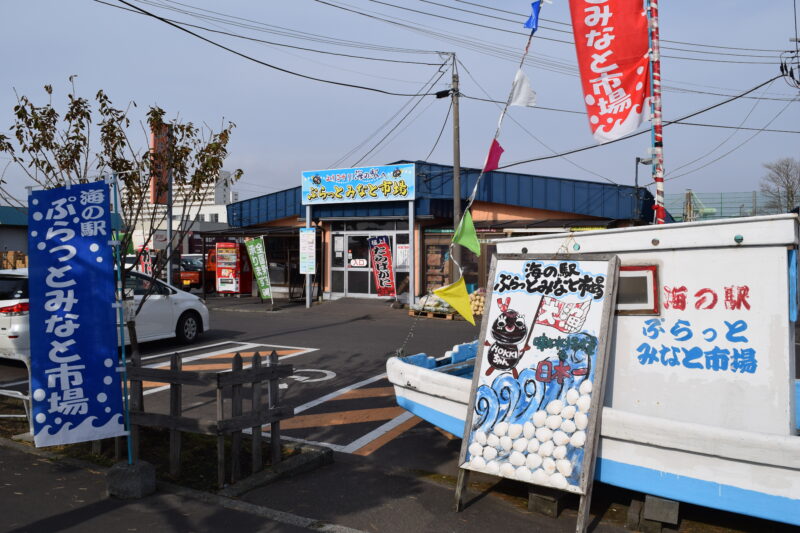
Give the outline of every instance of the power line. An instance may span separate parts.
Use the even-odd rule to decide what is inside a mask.
[[[240,39],[274,46],[283,47],[323,54],[351,58],[375,61],[430,66],[440,66],[440,63],[435,63],[415,61],[401,60],[354,55],[309,48],[271,41],[264,40],[235,33],[218,30],[173,19],[165,18],[167,21],[184,26],[224,35]],[[93,0],[96,2],[111,7],[139,15],[147,16],[139,11],[119,6],[100,0]]]
[[[500,166],[499,169],[503,169],[522,164],[546,160],[606,146],[632,138],[644,134],[651,132],[647,129],[612,140],[600,145],[596,144],[590,145],[560,153],[548,156],[543,156],[526,160],[519,161]],[[674,123],[680,122],[709,111],[738,99],[768,84],[783,76],[778,75],[740,94],[677,119],[670,121],[665,121],[663,126],[668,126]]]
[[[448,122],[449,117],[453,107],[453,102],[451,98],[450,104],[441,128],[439,133],[430,151],[425,159],[427,162],[430,158],[435,150],[443,134],[445,128]]]
[[[398,93],[370,87],[328,80],[292,71],[257,59],[207,38],[159,16],[144,9],[131,4],[125,0],[116,0],[121,3],[128,6],[168,25],[233,54],[266,67],[288,74],[302,78],[333,85],[359,89],[388,95],[399,96],[420,96],[433,95],[436,93],[418,94]]]

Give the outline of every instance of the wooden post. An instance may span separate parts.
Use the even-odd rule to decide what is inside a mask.
[[[456,485],[454,510],[458,512],[462,511],[464,507],[464,494],[469,477],[469,471],[459,467]]]
[[[179,430],[172,428],[170,431],[170,447],[169,451],[170,457],[169,461],[170,465],[170,474],[173,478],[177,478],[180,474],[181,434]],[[170,417],[180,417],[182,414],[182,385],[174,383],[170,383]],[[179,372],[182,370],[182,359],[179,353],[176,352],[171,355],[170,367],[172,371]]]
[[[130,411],[144,412],[143,393],[143,389],[141,380],[131,380],[130,385]],[[136,335],[135,322],[132,320],[127,323],[128,334],[130,341],[131,350],[130,357],[130,365],[136,368],[141,367],[141,357],[138,348],[138,344]],[[130,434],[132,453],[132,459],[135,464],[139,460],[139,455],[140,441],[139,428],[137,424],[130,423]]]
[[[91,453],[94,455],[99,455],[101,454],[102,446],[102,442],[99,440],[93,440],[91,443]]]
[[[225,440],[224,435],[219,429],[219,423],[223,420],[224,414],[224,397],[222,393],[222,387],[218,380],[216,393],[217,423],[217,446],[218,468],[218,487],[223,489],[225,482]]]
[[[280,425],[280,421],[275,421],[270,424],[271,444],[271,465],[276,465],[280,462],[281,458]],[[279,381],[276,377],[268,381],[268,408],[270,411],[278,406],[279,401],[278,399]],[[269,366],[278,366],[278,358],[277,353],[273,350],[269,356],[268,361]]]
[[[231,483],[235,483],[241,478],[241,462],[240,458],[241,452],[242,433],[240,429],[232,432],[231,440],[232,444],[231,457]],[[232,387],[232,408],[231,417],[241,416],[242,412],[242,384],[234,384]],[[232,373],[241,373],[243,365],[241,354],[237,352],[234,357],[232,364]]]
[[[251,433],[252,473],[260,471],[263,465],[262,456],[262,429],[260,424],[251,428]],[[262,406],[262,397],[261,382],[257,380],[252,383],[251,394],[251,410],[259,419],[263,411]],[[261,368],[261,355],[256,351],[252,358],[251,368],[256,371]]]

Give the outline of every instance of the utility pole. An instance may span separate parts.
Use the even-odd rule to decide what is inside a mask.
[[[456,65],[456,56],[454,52],[452,55],[452,83],[451,94],[453,109],[453,175],[452,179],[453,191],[453,231],[455,232],[461,219],[460,172],[460,140],[459,107],[459,80]],[[461,264],[461,250],[460,246],[452,246],[451,251],[455,263]],[[455,278],[455,265],[454,265],[452,278]],[[455,283],[456,279],[451,279],[451,283]]]

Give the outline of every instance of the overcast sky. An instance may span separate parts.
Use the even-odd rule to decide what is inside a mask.
[[[140,121],[147,106],[156,103],[173,116],[218,128],[224,119],[236,123],[225,169],[243,168],[246,177],[235,187],[245,198],[299,185],[302,170],[387,164],[400,159],[452,164],[452,131],[449,121],[437,146],[450,100],[388,95],[294,76],[234,55],[153,18],[88,0],[4,0],[0,5],[0,47],[5,51],[0,86],[0,128],[12,125],[16,91],[44,104],[43,84],[54,85],[54,102],[62,109],[69,89],[68,76],[75,74],[79,94],[91,98],[101,87],[119,107],[133,99],[139,106],[134,118]],[[500,115],[497,106],[468,97],[506,99],[527,37],[522,25],[530,13],[530,1],[513,0],[296,0],[288,1],[128,0],[134,5],[173,20],[277,44],[262,43],[195,28],[196,33],[263,62],[310,77],[405,94],[449,89],[451,69],[434,66],[448,60],[435,51],[454,52],[460,64],[461,165],[481,167]],[[779,51],[794,47],[795,23],[792,0],[703,0],[661,2],[663,106],[666,121],[726,100],[779,74]],[[524,69],[538,95],[539,106],[582,113],[513,107],[502,129],[503,165],[594,144],[583,107],[574,48],[572,39],[567,0],[555,0],[542,8],[542,20]],[[675,125],[665,128],[664,143],[667,194],[691,188],[698,192],[753,191],[765,173],[762,164],[784,157],[800,157],[800,134]],[[646,157],[651,137],[646,135],[561,158],[509,167],[512,171],[633,185],[635,156]],[[693,118],[691,123],[800,131],[798,92],[780,79],[750,95]],[[5,175],[20,198],[24,184],[20,173],[10,168]],[[640,183],[649,183],[649,167],[640,167]],[[115,0],[107,0],[110,5],[126,7]],[[142,147],[147,139],[137,130]]]

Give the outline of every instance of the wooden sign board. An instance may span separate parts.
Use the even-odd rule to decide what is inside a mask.
[[[481,334],[459,464],[461,468],[567,491],[588,497],[593,476],[599,417],[603,396],[607,349],[609,345],[618,272],[618,259],[611,255],[538,256],[509,254],[493,257]],[[458,486],[458,508],[463,487]]]

